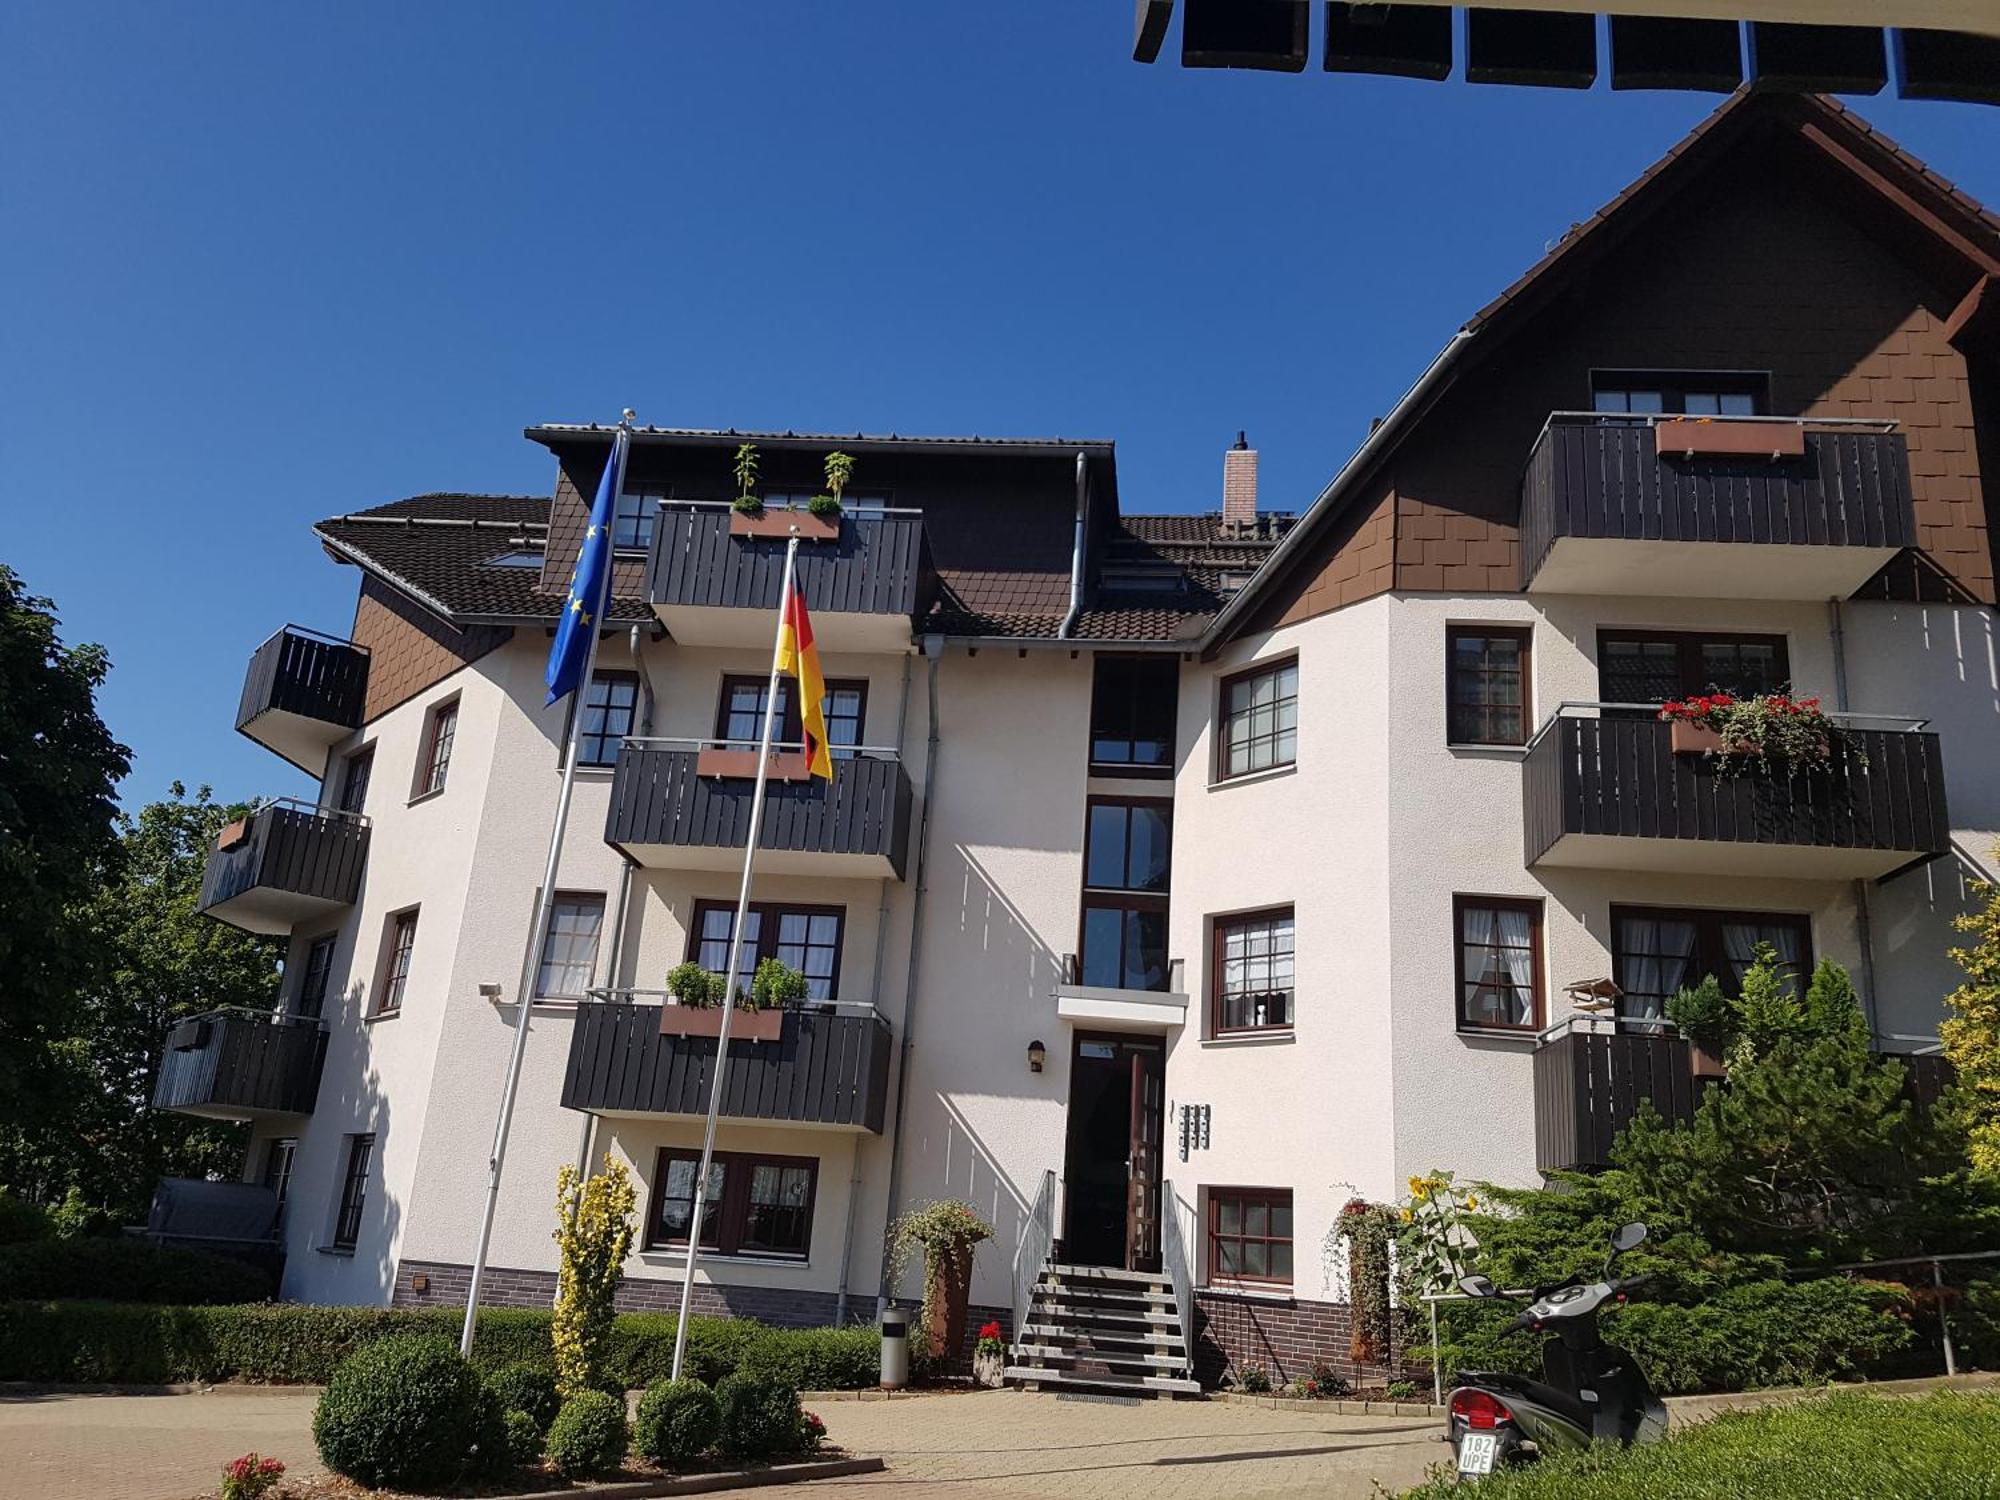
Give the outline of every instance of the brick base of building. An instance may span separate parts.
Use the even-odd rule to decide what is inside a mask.
[[[1196,1292],[1194,1374],[1206,1387],[1220,1385],[1226,1372],[1260,1365],[1276,1387],[1309,1373],[1315,1365],[1323,1365],[1357,1386],[1379,1385],[1411,1373],[1401,1348],[1392,1349],[1387,1363],[1361,1365],[1351,1358],[1352,1310],[1348,1304],[1212,1292]]]
[[[750,1318],[774,1327],[826,1327],[836,1324],[838,1295],[824,1291],[762,1286],[729,1286],[697,1281],[692,1292],[693,1311],[699,1315]],[[470,1289],[470,1265],[406,1260],[398,1266],[391,1303],[398,1308],[463,1307]],[[550,1308],[554,1303],[558,1277],[553,1271],[489,1267],[482,1282],[481,1305],[496,1307]],[[679,1278],[634,1278],[622,1278],[614,1298],[619,1312],[678,1312],[681,1286]],[[1005,1330],[1011,1325],[1011,1309],[975,1305],[969,1308],[964,1346],[950,1362],[948,1373],[969,1373],[979,1326],[997,1320]],[[868,1324],[874,1321],[875,1299],[873,1293],[849,1294],[848,1323]]]

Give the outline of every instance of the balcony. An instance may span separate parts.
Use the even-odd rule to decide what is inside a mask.
[[[319,1087],[326,1043],[326,1031],[318,1020],[236,1010],[219,1010],[181,1021],[169,1032],[153,1099],[153,1108],[220,1120],[238,1121],[311,1114]]]
[[[1058,1018],[1089,1030],[1140,1032],[1158,1034],[1185,1024],[1189,1000],[1183,980],[1183,961],[1177,958],[1169,960],[1163,989],[1146,989],[1097,986],[1081,984],[1081,966],[1077,954],[1063,954],[1060,980],[1055,988]]]
[[[369,824],[366,817],[323,809],[296,799],[279,799],[260,805],[220,831],[205,870],[198,910],[243,930],[266,935],[288,935],[298,924],[339,911],[357,899],[369,841]]]
[[[1915,722],[1843,715],[1847,742],[1826,770],[1790,774],[1749,771],[1735,777],[1718,773],[1703,756],[1673,753],[1670,725],[1651,717],[1597,718],[1599,710],[1651,712],[1641,705],[1564,704],[1529,744],[1523,767],[1525,858],[1528,866],[1835,879],[1878,879],[1941,854],[1948,848],[1948,825],[1938,737],[1917,727],[1865,727]]]
[[[1609,1018],[1571,1018],[1544,1032],[1533,1056],[1533,1076],[1537,1169],[1543,1171],[1600,1169],[1611,1165],[1611,1148],[1618,1134],[1636,1117],[1642,1103],[1649,1103],[1668,1124],[1691,1120],[1708,1080],[1695,1077],[1689,1046],[1663,1021],[1649,1032],[1621,1031]],[[1952,1082],[1950,1063],[1938,1053],[1893,1054],[1906,1070],[1903,1092],[1917,1107],[1928,1109]]]
[[[1915,538],[1906,438],[1889,423],[1759,418],[1676,419],[1558,413],[1550,417],[1530,457],[1523,481],[1521,532],[1522,587],[1535,593],[1817,600],[1850,596]]]
[[[883,1132],[892,1031],[873,1006],[808,1005],[784,1011],[778,1041],[730,1041],[721,1114],[730,1119],[786,1122],[879,1133]],[[709,1106],[718,1043],[714,1038],[661,1034],[664,997],[657,992],[612,991],[578,1006],[561,1096],[563,1107],[603,1115],[704,1117]],[[663,1003],[641,1003],[648,994]]]
[[[622,747],[612,783],[605,841],[650,868],[737,870],[741,865],[753,801],[755,747],[720,741],[630,739]],[[777,756],[767,787],[758,844],[758,871],[833,877],[904,878],[913,795],[908,775],[894,749],[864,747],[834,761],[832,782],[804,777],[802,756]]]
[[[742,523],[728,506],[667,502],[658,517],[649,566],[649,596],[656,614],[678,643],[695,646],[770,646],[775,630],[786,543],[783,535],[749,536],[731,534]],[[826,652],[902,652],[910,649],[912,621],[928,607],[936,584],[920,513],[895,509],[842,518],[832,539],[802,541],[795,566],[820,649]],[[790,512],[768,512],[765,517],[776,527]]]
[[[268,638],[251,656],[239,707],[236,729],[314,777],[321,776],[329,748],[362,725],[369,661],[367,648],[288,624]]]

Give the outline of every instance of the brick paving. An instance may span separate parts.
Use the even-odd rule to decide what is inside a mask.
[[[1321,1500],[1370,1500],[1377,1480],[1393,1494],[1445,1455],[1434,1419],[1294,1413],[1215,1402],[1158,1402],[999,1391],[820,1404],[833,1441],[856,1454],[882,1454],[890,1465],[884,1474],[812,1485],[810,1500],[1003,1500],[1061,1492],[1065,1500],[1162,1500],[1227,1495],[1233,1500],[1312,1495]],[[314,1389],[234,1387],[201,1394],[165,1396],[0,1393],[0,1500],[184,1500],[213,1491],[223,1463],[251,1449],[282,1459],[297,1476],[319,1473],[310,1435]]]

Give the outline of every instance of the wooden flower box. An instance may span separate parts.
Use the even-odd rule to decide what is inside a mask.
[[[814,541],[838,540],[841,527],[841,516],[818,517],[805,510],[783,509],[766,509],[756,512],[731,511],[729,531],[732,537],[787,538],[796,530],[801,540]]]
[[[1676,719],[1670,721],[1671,749],[1675,755],[1707,754],[1720,752],[1723,746],[1719,732],[1688,720]]]
[[[1655,424],[1656,453],[1664,457],[1735,457],[1777,459],[1802,457],[1805,452],[1805,430],[1799,423],[1713,422],[1698,419],[1665,420]]]
[[[754,779],[757,772],[757,751],[735,748],[706,748],[697,753],[696,774],[701,777]],[[769,757],[767,775],[770,780],[786,782],[806,781],[811,778],[809,761],[803,751],[775,752]]]
[[[722,1006],[696,1007],[668,1004],[661,1008],[660,1034],[697,1038],[719,1038],[723,1014]],[[769,1042],[781,1040],[785,1013],[782,1009],[751,1010],[738,1007],[731,1022],[730,1041]]]
[[[245,817],[236,819],[224,825],[219,829],[216,837],[215,846],[218,850],[225,851],[235,848],[248,837],[251,825],[251,818]]]

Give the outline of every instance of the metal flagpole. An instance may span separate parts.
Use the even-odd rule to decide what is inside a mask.
[[[517,1014],[491,1154],[483,1215],[471,1271],[460,1348],[462,1356],[471,1356],[480,1293],[487,1262],[505,1156],[527,1040],[534,987],[546,938],[546,929],[572,797],[583,714],[581,700],[571,700],[570,727],[553,828],[516,996]],[[595,605],[581,670],[574,693],[587,694],[610,590],[612,566],[607,558]],[[615,465],[614,498],[622,492],[633,412],[627,410],[615,433],[611,463]]]
[[[723,1005],[701,1156],[695,1186],[670,1379],[681,1379],[703,1215],[723,1092],[735,986],[751,888],[753,862],[761,826],[776,712],[786,610],[791,593],[799,535],[795,524],[787,545],[780,595],[779,625],[775,635],[740,888],[726,965]]]

